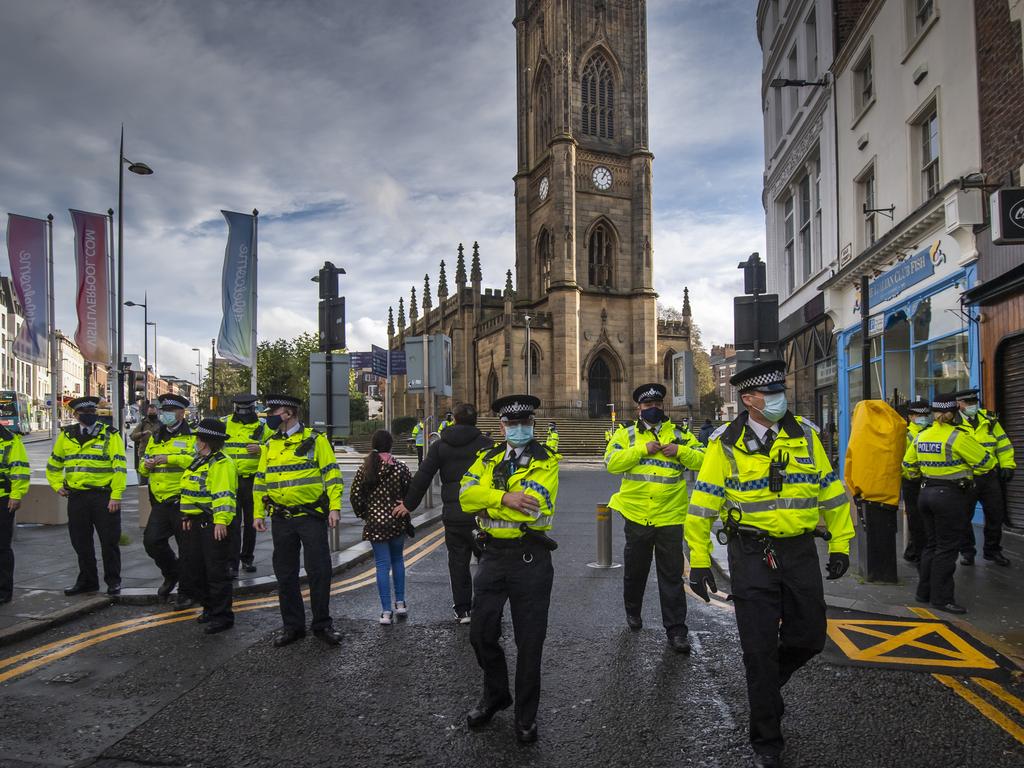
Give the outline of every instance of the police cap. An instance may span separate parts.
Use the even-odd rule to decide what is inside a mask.
[[[958,410],[958,406],[956,400],[956,393],[946,393],[942,394],[937,394],[931,402],[931,410],[941,412],[952,412]]]
[[[170,393],[162,395],[158,398],[159,402],[159,408],[162,410],[187,409],[190,403],[188,399],[180,395]]]
[[[249,406],[254,404],[257,400],[257,396],[253,394],[237,394],[232,397],[232,402],[234,405]]]
[[[95,396],[83,396],[69,401],[69,405],[73,411],[79,411],[92,409],[96,409],[100,401],[100,398]]]
[[[218,419],[212,418],[204,418],[199,423],[194,431],[195,436],[202,438],[213,438],[223,440],[227,439],[227,429],[225,424]]]
[[[268,394],[265,399],[266,404],[269,409],[280,407],[300,408],[303,402],[301,399],[285,394]]]
[[[979,388],[969,388],[954,392],[953,396],[957,401],[976,402],[979,400]]]
[[[491,406],[493,411],[501,418],[516,419],[526,418],[534,415],[534,410],[540,407],[540,401],[536,396],[519,394],[506,396],[495,400]]]
[[[927,399],[919,398],[908,403],[906,408],[908,413],[919,414],[928,414],[931,410],[931,405]]]
[[[753,364],[732,376],[729,381],[741,393],[756,391],[766,393],[785,392],[785,361],[772,360]]]
[[[649,383],[636,388],[632,394],[634,401],[639,404],[652,401],[663,401],[667,391],[665,386],[659,383]]]

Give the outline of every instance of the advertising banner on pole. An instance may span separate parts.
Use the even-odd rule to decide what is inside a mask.
[[[255,261],[254,215],[221,210],[228,224],[228,240],[226,248],[222,279],[222,299],[223,317],[217,344],[218,352],[222,357],[248,367],[253,367],[256,351],[253,344],[253,331],[256,320],[256,308],[254,299]]]
[[[105,365],[109,365],[111,359],[110,318],[111,314],[108,265],[107,220],[106,215],[73,210],[70,211],[75,233],[75,252],[77,275],[77,298],[76,302],[78,322],[75,339],[85,361]]]
[[[46,245],[47,237],[45,220],[9,214],[8,219],[7,244],[12,278],[25,321],[14,341],[14,355],[33,364],[48,366],[49,311],[46,298],[48,291],[48,275]]]

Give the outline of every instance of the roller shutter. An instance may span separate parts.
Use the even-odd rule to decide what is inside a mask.
[[[997,395],[1000,420],[1014,446],[1015,456],[1019,466],[1024,458],[1024,334],[1003,341],[995,358],[1002,363],[997,371]],[[1008,520],[1009,525],[1019,528],[1024,528],[1024,471],[1018,470],[1014,478],[1006,489]]]

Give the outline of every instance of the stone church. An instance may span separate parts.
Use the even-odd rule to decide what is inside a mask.
[[[661,381],[671,388],[671,356],[689,348],[689,302],[685,301],[681,323],[657,320],[652,237],[652,154],[649,146],[646,0],[516,0],[518,161],[515,183],[516,262],[502,290],[482,287],[479,248],[473,244],[468,281],[463,246],[458,246],[454,287],[450,294],[442,260],[434,307],[428,274],[418,301],[413,287],[406,316],[404,299],[399,299],[397,325],[389,309],[389,347],[402,348],[405,338],[428,332],[452,337],[453,397],[437,403],[441,412],[458,402],[470,401],[485,411],[490,402],[504,394],[528,391],[542,399],[543,414],[558,418],[603,416],[614,403],[619,414],[632,410],[631,390],[642,382]],[[405,391],[404,376],[393,381],[394,415],[414,415],[423,408],[422,396]]]

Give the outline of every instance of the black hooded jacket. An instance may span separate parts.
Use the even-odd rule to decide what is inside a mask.
[[[476,426],[455,424],[443,430],[438,440],[432,444],[414,476],[404,501],[406,507],[411,511],[419,506],[435,474],[439,471],[442,483],[443,521],[446,525],[457,525],[474,526],[475,518],[471,515],[463,512],[458,499],[462,478],[473,463],[479,450],[492,447],[495,443],[482,435]]]

